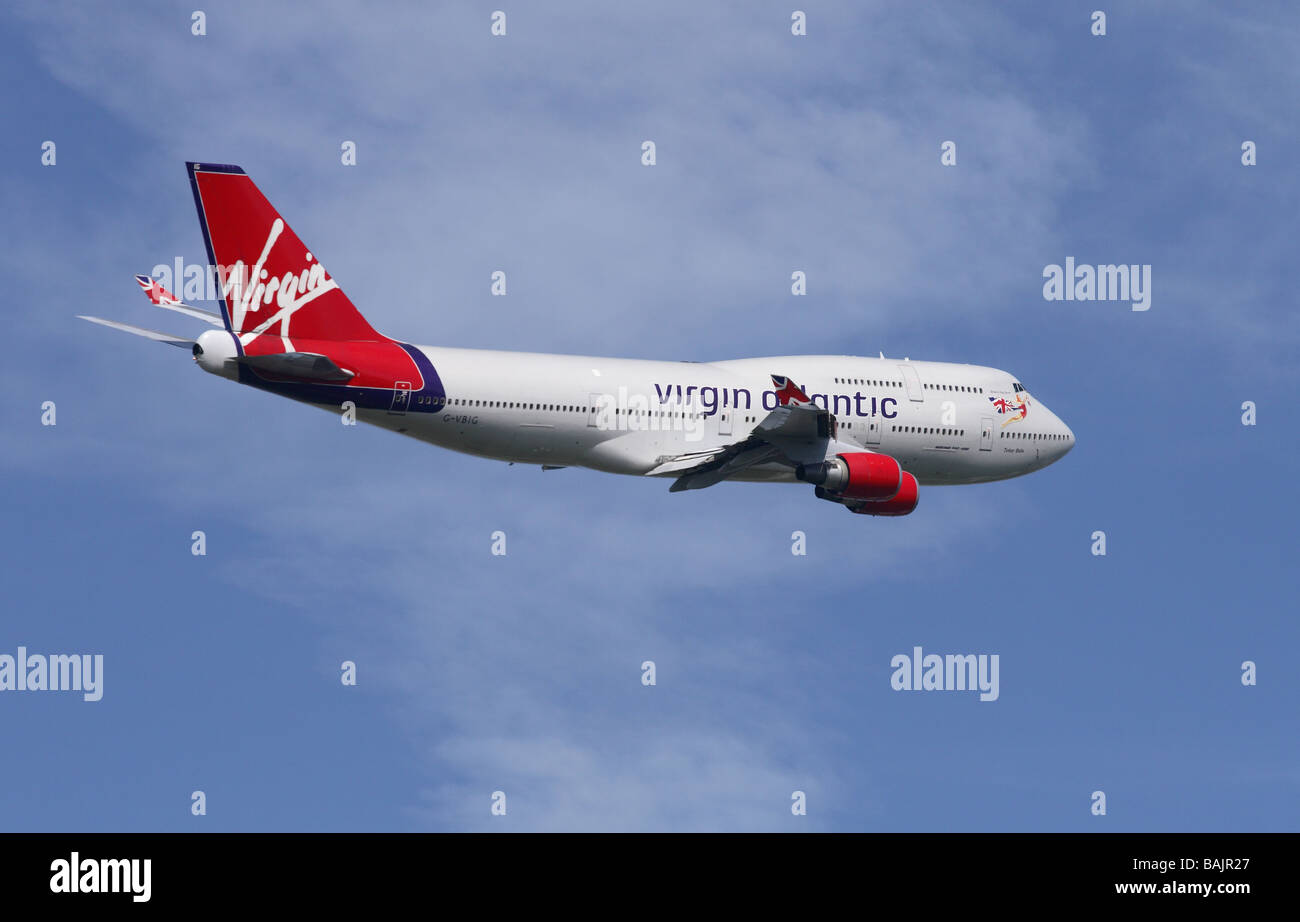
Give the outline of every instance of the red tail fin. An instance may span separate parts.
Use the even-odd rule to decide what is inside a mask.
[[[223,314],[228,329],[239,335],[240,343],[254,353],[293,352],[293,338],[341,341],[390,341],[375,331],[243,170],[237,166],[188,162],[187,167],[210,259],[221,277]]]

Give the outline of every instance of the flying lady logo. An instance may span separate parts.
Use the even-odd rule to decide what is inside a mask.
[[[1030,403],[1025,391],[1017,392],[1014,398],[998,397],[991,396],[988,398],[998,415],[1009,416],[1002,423],[1003,429],[1011,423],[1022,421],[1026,418]]]

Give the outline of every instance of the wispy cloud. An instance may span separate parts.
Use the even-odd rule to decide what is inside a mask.
[[[1067,362],[1097,328],[1041,307],[1039,270],[1077,246],[1110,246],[1117,261],[1162,253],[1173,269],[1157,278],[1171,356],[1224,341],[1240,361],[1284,371],[1286,354],[1257,348],[1295,338],[1285,316],[1290,238],[1277,232],[1229,249],[1219,219],[1250,227],[1258,208],[1198,213],[1185,188],[1151,180],[1169,169],[1201,189],[1217,155],[1173,145],[1190,124],[1239,110],[1249,131],[1294,132],[1239,68],[1294,96],[1293,60],[1272,44],[1255,58],[1260,24],[1204,8],[1209,31],[1225,28],[1220,63],[1185,50],[1168,66],[1190,84],[1167,97],[1177,116],[1127,112],[1118,133],[1102,109],[1153,104],[1133,86],[1107,83],[1100,51],[1084,71],[1069,24],[949,3],[923,15],[886,4],[814,10],[806,41],[788,35],[788,9],[767,5],[519,9],[506,40],[489,38],[486,9],[405,7],[377,17],[334,2],[303,11],[239,3],[210,8],[206,39],[188,35],[187,11],[137,4],[100,15],[42,3],[23,6],[12,23],[55,84],[103,119],[62,145],[61,202],[32,182],[5,193],[11,213],[37,216],[0,256],[23,313],[19,348],[0,369],[10,433],[0,464],[21,477],[126,490],[170,528],[208,527],[231,593],[269,602],[358,661],[362,693],[407,736],[424,776],[404,797],[413,827],[468,829],[839,829],[883,808],[873,736],[886,722],[844,677],[817,674],[860,618],[936,631],[936,612],[912,609],[922,589],[953,596],[954,619],[1026,600],[1039,579],[1077,586],[1078,568],[1036,574],[1023,565],[1048,514],[1020,485],[925,491],[919,515],[895,522],[864,521],[792,487],[726,484],[695,494],[665,496],[666,485],[569,470],[547,473],[448,454],[197,374],[182,352],[68,328],[85,307],[149,327],[179,328],[143,302],[128,276],[177,257],[204,260],[181,161],[227,160],[244,164],[378,328],[417,342],[692,359],[798,352],[866,352],[911,340],[957,360]],[[1117,326],[1088,367],[1060,373],[1079,405],[1125,403],[1121,349],[1147,355],[1160,341]],[[1085,535],[1121,501],[1109,466],[1061,504],[1073,518],[1052,525]],[[1127,143],[1172,152],[1118,178],[1112,165]],[[60,428],[36,432],[25,413],[46,396],[60,400]],[[830,605],[846,613],[811,642],[800,629]],[[791,825],[789,794],[799,788],[814,806],[805,825]],[[491,270],[508,271],[509,297],[487,295]],[[789,297],[793,269],[809,271],[809,298]],[[1272,174],[1270,198],[1294,198],[1294,180]],[[506,790],[509,817],[491,821],[488,797]],[[339,166],[341,141],[358,142],[358,167]],[[958,168],[938,165],[943,140],[958,143]],[[657,142],[658,166],[639,166],[640,143]],[[1139,67],[1150,55],[1125,56],[1118,41],[1112,66]],[[808,557],[789,554],[794,529],[808,533]],[[869,688],[888,657],[866,651]],[[642,661],[655,660],[660,683],[641,686]],[[488,553],[496,529],[507,533],[508,556]],[[106,125],[129,152],[97,146]],[[1149,404],[1186,399],[1157,391]]]

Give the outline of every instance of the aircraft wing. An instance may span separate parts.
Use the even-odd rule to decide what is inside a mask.
[[[772,460],[786,460],[779,448],[757,437],[751,436],[741,441],[730,444],[703,461],[698,461],[683,469],[670,488],[670,492],[704,488],[715,484],[749,467]],[[654,470],[670,471],[675,469],[669,464],[664,464]]]
[[[831,437],[833,428],[830,414],[813,403],[806,406],[781,406],[770,412],[754,429],[754,433],[766,438],[781,440],[817,440]]]
[[[779,405],[758,423],[745,438],[718,449],[681,455],[665,459],[647,475],[680,473],[669,490],[674,492],[711,486],[747,468],[773,461],[793,466],[798,463],[823,460],[828,443],[836,437],[835,419],[825,410],[812,403],[802,391],[786,377],[772,375]]]

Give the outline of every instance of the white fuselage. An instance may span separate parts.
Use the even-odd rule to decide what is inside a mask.
[[[770,375],[786,375],[836,418],[838,432],[819,452],[870,451],[891,455],[922,484],[954,484],[1000,480],[1039,470],[1068,453],[1075,439],[1068,427],[1005,372],[982,366],[847,356],[793,356],[731,360],[707,363],[654,361],[418,346],[437,371],[447,398],[439,409],[417,405],[358,411],[361,420],[457,451],[510,462],[581,467],[621,474],[646,475],[668,459],[714,449],[741,440],[776,406]],[[750,468],[732,479],[796,482],[789,464],[769,463]],[[337,413],[339,404],[317,404]]]

